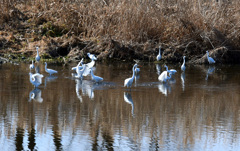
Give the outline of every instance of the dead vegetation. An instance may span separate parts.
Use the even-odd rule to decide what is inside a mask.
[[[145,60],[154,60],[157,53],[157,49],[160,44],[164,48],[163,57],[169,61],[180,61],[182,55],[186,55],[190,59],[199,59],[208,50],[224,47],[228,50],[240,50],[240,1],[236,0],[229,1],[225,0],[216,1],[194,0],[177,1],[177,0],[162,1],[148,0],[124,0],[120,1],[108,0],[95,0],[91,1],[87,0],[66,0],[62,1],[54,0],[4,0],[0,2],[0,51],[5,52],[22,52],[26,53],[34,51],[35,45],[40,45],[43,53],[48,53],[51,57],[66,56],[73,57],[77,55],[84,56],[88,50],[100,55],[100,59],[111,58],[117,58],[123,60],[130,60],[135,58]],[[45,41],[45,46],[41,41]]]

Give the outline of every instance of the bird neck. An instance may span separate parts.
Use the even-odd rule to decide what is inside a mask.
[[[135,76],[135,65],[132,69],[133,73],[132,78],[136,77]]]
[[[184,57],[183,65],[185,65],[185,59]]]
[[[166,70],[169,71],[167,66],[165,66]]]
[[[34,81],[32,79],[32,74],[30,74],[30,82],[33,83]]]
[[[161,49],[159,47],[159,55],[161,55]]]
[[[47,68],[47,64],[45,64],[45,71]]]
[[[94,77],[92,70],[91,68],[91,76]]]

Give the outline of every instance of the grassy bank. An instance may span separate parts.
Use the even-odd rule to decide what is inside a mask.
[[[158,46],[161,45],[164,50],[174,51],[180,49],[182,55],[188,55],[190,56],[204,54],[206,50],[210,50],[224,46],[229,49],[236,50],[240,50],[240,0],[233,0],[230,2],[219,0],[220,1],[190,0],[181,1],[173,0],[166,1],[150,0],[124,0],[120,1],[106,0],[95,0],[91,1],[87,0],[68,0],[64,1],[52,0],[3,0],[0,4],[0,51],[5,52],[9,51],[25,53],[31,56],[35,54],[34,47],[39,44],[42,48],[42,51],[52,57],[81,55],[85,54],[86,46],[89,50],[106,57],[120,58],[124,59],[125,54],[130,54],[134,51],[133,58],[139,58],[140,54],[147,56],[139,59],[153,59],[157,53]],[[68,47],[57,51],[62,45]],[[73,48],[77,48],[77,53],[71,52]],[[185,48],[189,48],[188,53],[186,54]],[[114,55],[110,52],[114,49]],[[70,43],[67,46],[66,42]],[[111,46],[113,44],[118,46]],[[56,52],[50,50],[56,50]]]

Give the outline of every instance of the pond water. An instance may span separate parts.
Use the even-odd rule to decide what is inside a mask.
[[[139,150],[185,150],[194,151],[209,150],[222,151],[231,150],[235,151],[240,150],[240,75],[240,66],[236,65],[215,66],[203,65],[193,66],[188,65],[185,74],[181,72],[180,65],[169,65],[169,69],[173,68],[178,71],[167,84],[161,84],[158,80],[158,74],[165,70],[162,64],[155,64],[151,63],[141,64],[140,71],[136,79],[131,90],[127,90],[123,85],[125,79],[132,76],[132,63],[96,64],[94,74],[103,77],[104,81],[98,84],[94,83],[89,76],[85,77],[82,81],[73,77],[71,69],[76,64],[62,65],[49,64],[48,67],[57,70],[59,73],[50,77],[44,70],[44,63],[39,63],[38,68],[39,72],[44,75],[42,84],[36,89],[29,81],[29,65],[22,63],[18,65],[8,64],[0,64],[0,150],[38,150],[42,151],[49,150],[122,150],[126,151]]]

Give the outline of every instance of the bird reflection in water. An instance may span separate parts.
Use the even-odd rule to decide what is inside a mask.
[[[45,81],[44,85],[46,88],[47,83],[50,82],[51,82],[57,79],[58,77],[57,76],[49,75],[50,76],[45,77]]]
[[[76,85],[76,90],[75,88],[77,96],[80,101],[81,103],[82,101],[82,97],[79,92],[79,88],[80,89],[82,85],[82,81],[79,79],[75,79]]]
[[[209,66],[208,70],[207,71],[205,80],[208,80],[208,76],[212,74],[213,74],[213,73],[215,70],[215,66]]]
[[[83,96],[87,96],[91,99],[94,99],[94,90],[97,89],[101,89],[103,85],[104,84],[98,83],[94,83],[93,81],[89,80],[85,80],[75,79],[76,85],[76,93],[78,98],[82,103],[82,97],[79,92],[80,88],[82,90],[82,94]]]
[[[181,80],[183,92],[185,89],[185,72],[182,72],[181,75]]]
[[[38,63],[35,68],[35,72],[38,73],[40,73],[40,69]]]
[[[132,116],[134,116],[134,105],[131,94],[132,93],[124,92],[124,101],[131,105],[132,107]]]
[[[157,75],[158,74],[159,76],[161,72],[161,68],[159,64],[156,64]]]
[[[43,98],[41,96],[41,90],[37,88],[36,88],[30,92],[29,95],[29,100],[27,101],[31,102],[31,100],[35,100],[37,102],[42,103],[43,102]]]
[[[171,90],[171,87],[167,84],[169,83],[160,83],[158,86],[159,92],[160,92],[166,96],[168,95],[168,90],[170,94]]]

